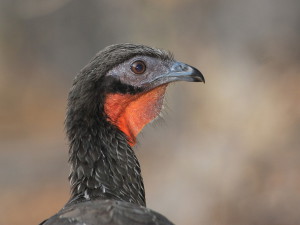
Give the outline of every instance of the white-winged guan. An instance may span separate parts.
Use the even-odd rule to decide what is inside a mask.
[[[198,70],[186,64],[175,61],[169,52],[141,45],[129,44],[118,44],[107,47],[96,55],[76,76],[68,98],[67,114],[65,123],[67,135],[69,142],[69,162],[71,166],[71,172],[69,177],[71,185],[71,198],[64,207],[57,214],[41,223],[45,225],[162,225],[173,224],[167,219],[158,213],[146,208],[144,186],[139,163],[132,149],[136,142],[136,137],[143,127],[158,116],[161,110],[166,87],[170,82],[179,81],[204,82],[204,77]]]

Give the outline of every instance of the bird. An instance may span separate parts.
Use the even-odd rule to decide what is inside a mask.
[[[174,224],[162,215],[146,207],[145,192],[140,165],[132,147],[137,143],[137,136],[144,126],[158,117],[162,109],[165,92],[168,84],[176,81],[205,82],[204,76],[199,70],[189,65],[175,60],[172,54],[168,51],[139,44],[122,43],[111,45],[98,52],[94,58],[76,75],[69,93],[65,123],[65,128],[69,144],[69,163],[71,167],[69,178],[71,189],[71,198],[58,213],[43,222],[39,225],[160,225],[169,225]]]

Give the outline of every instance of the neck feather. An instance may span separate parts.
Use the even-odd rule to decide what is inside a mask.
[[[66,122],[68,136],[70,144],[70,156],[69,161],[71,165],[71,172],[69,177],[71,185],[71,198],[69,203],[93,199],[115,199],[134,203],[145,206],[145,200],[144,187],[139,163],[133,151],[128,143],[124,134],[106,120],[97,116],[87,119],[79,117],[75,112],[71,113],[69,111]]]

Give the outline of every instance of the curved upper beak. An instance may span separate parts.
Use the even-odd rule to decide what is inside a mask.
[[[170,69],[169,73],[165,74],[164,76],[172,79],[172,81],[182,81],[197,82],[201,82],[205,83],[205,79],[202,73],[197,69],[191,66],[181,62],[174,62]]]
[[[205,83],[204,77],[201,72],[197,69],[191,66],[184,63],[175,61],[170,65],[168,70],[164,73],[157,76],[151,81],[149,82],[150,84],[150,88],[153,88],[161,85],[166,84],[177,81],[199,82],[201,82]]]

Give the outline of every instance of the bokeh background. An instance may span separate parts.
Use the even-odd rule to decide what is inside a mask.
[[[68,147],[63,127],[67,94],[75,75],[99,50],[110,44],[126,42],[140,43],[167,49],[173,52],[176,58],[200,69],[206,77],[206,84],[192,83],[177,83],[169,87],[164,118],[145,128],[139,139],[140,143],[135,149],[141,164],[146,188],[147,206],[163,214],[176,224],[250,225],[300,225],[300,18],[300,1],[294,0],[226,0],[163,0],[157,1],[117,0],[0,0],[0,225],[37,224],[59,210],[69,198],[67,153]]]

